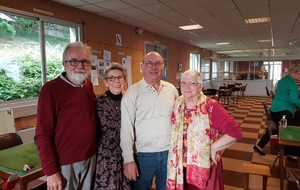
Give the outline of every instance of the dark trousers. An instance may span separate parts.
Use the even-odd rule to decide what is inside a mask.
[[[299,118],[294,118],[290,111],[284,110],[286,111],[275,112],[271,112],[271,116],[273,121],[274,121],[278,128],[280,120],[281,120],[283,115],[286,115],[287,123],[289,125],[297,125],[297,121],[295,121]],[[285,154],[286,155],[291,155],[300,156],[300,149],[299,147],[291,146],[284,146]],[[261,139],[258,143],[257,145],[262,148],[270,141],[270,136],[268,130],[266,130]]]

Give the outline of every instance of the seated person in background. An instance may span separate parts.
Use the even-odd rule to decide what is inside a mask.
[[[289,125],[296,125],[296,120],[299,120],[300,118],[295,118],[294,116],[296,108],[300,109],[300,104],[298,86],[296,80],[300,80],[300,64],[296,64],[291,66],[289,70],[289,74],[282,78],[278,83],[276,90],[276,95],[273,99],[270,110],[272,119],[276,124],[278,128],[279,123],[283,116],[286,115],[287,123]],[[258,144],[252,148],[261,155],[266,155],[262,150],[264,146],[270,141],[268,129],[266,131],[261,139]],[[285,146],[285,155],[300,155],[300,148]],[[294,152],[294,150],[297,151],[299,152]]]

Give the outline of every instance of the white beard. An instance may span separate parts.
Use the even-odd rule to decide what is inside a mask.
[[[90,72],[86,71],[84,72],[86,73],[80,73],[73,71],[71,71],[68,73],[70,78],[68,79],[70,80],[74,83],[78,85],[82,84],[86,79],[89,76]]]

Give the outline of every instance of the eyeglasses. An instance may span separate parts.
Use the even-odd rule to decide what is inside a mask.
[[[143,63],[148,67],[155,67],[153,66],[160,67],[161,67],[165,64],[161,62],[152,62],[151,61]]]
[[[110,76],[106,78],[104,78],[110,81],[111,82],[115,82],[116,80],[117,78],[119,82],[120,80],[120,82],[124,80],[124,77],[120,76],[114,77],[116,76]]]
[[[87,67],[91,65],[91,62],[88,60],[82,59],[84,60],[72,59],[70,60],[65,60],[65,62],[69,62],[71,66],[78,66],[80,62],[81,63],[83,63],[81,64],[85,67]]]
[[[188,82],[180,82],[180,86],[183,87],[196,87],[199,83],[192,82],[186,83]]]

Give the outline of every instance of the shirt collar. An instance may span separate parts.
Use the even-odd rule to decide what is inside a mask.
[[[68,80],[66,76],[66,72],[65,71],[61,73],[60,78],[67,83],[74,87],[79,88],[83,88],[86,83],[86,79],[81,85],[77,85]]]

